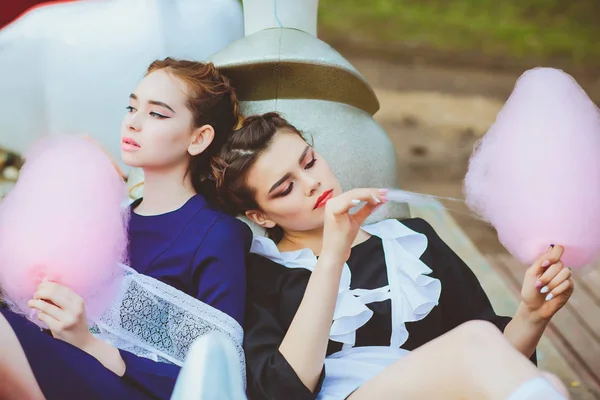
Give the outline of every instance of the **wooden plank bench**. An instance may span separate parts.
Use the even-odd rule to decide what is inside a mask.
[[[555,374],[567,385],[574,400],[600,399],[600,297],[594,292],[594,288],[600,289],[600,265],[581,276],[575,277],[577,288],[569,304],[554,317],[551,325],[547,330],[538,347],[538,363],[541,368]],[[520,264],[508,254],[482,255],[444,207],[439,202],[428,205],[411,206],[411,214],[415,217],[420,217],[428,221],[442,238],[472,269],[480,281],[498,314],[513,316],[518,305],[522,280],[526,268]]]

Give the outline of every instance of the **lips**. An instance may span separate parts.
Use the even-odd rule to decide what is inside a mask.
[[[136,141],[131,138],[125,137],[124,139],[123,137],[122,143],[128,145],[133,146],[139,148],[140,146]]]
[[[327,202],[332,196],[333,188],[322,193],[317,200],[313,209],[316,209],[324,206]]]

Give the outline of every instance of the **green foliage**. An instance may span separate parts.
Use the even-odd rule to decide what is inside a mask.
[[[410,45],[437,48],[443,50],[476,51],[489,55],[569,58],[575,62],[600,61],[600,46],[597,41],[600,36],[600,1],[596,0],[319,0],[319,28],[321,33],[361,38],[388,43],[399,42]]]

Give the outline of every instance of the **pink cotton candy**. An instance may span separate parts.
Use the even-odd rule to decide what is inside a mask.
[[[513,92],[497,117],[496,121],[479,143],[470,161],[464,187],[467,205],[495,228],[501,242],[511,254],[525,264],[531,264],[553,244],[565,246],[565,251],[562,260],[567,266],[581,267],[597,259],[600,253],[600,111],[571,76],[559,70],[548,68],[536,68],[526,72],[519,78]]]
[[[128,211],[126,186],[107,156],[99,147],[83,137],[71,136],[54,136],[41,139],[28,154],[15,187],[0,204],[0,283],[5,299],[14,311],[30,316],[31,310],[27,305],[43,278],[68,286],[85,300],[88,319],[95,319],[110,303],[121,271],[117,263],[126,261]],[[37,318],[30,317],[37,325],[44,326]]]

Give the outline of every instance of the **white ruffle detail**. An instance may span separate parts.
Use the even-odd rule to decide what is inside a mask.
[[[349,267],[344,263],[333,320],[329,336],[330,340],[343,343],[345,348],[353,347],[356,339],[356,331],[371,319],[373,312],[365,305],[376,302],[392,299],[392,333],[389,345],[398,349],[408,338],[408,332],[404,323],[422,320],[438,303],[441,292],[441,283],[438,279],[427,276],[433,271],[419,259],[426,249],[428,242],[426,236],[410,229],[397,220],[390,219],[363,227],[365,231],[382,239],[389,285],[372,290],[360,289],[350,289],[351,275]],[[289,252],[280,252],[275,243],[266,237],[255,236],[250,252],[263,256],[288,268],[304,268],[312,272],[317,262],[315,255],[308,249]]]

